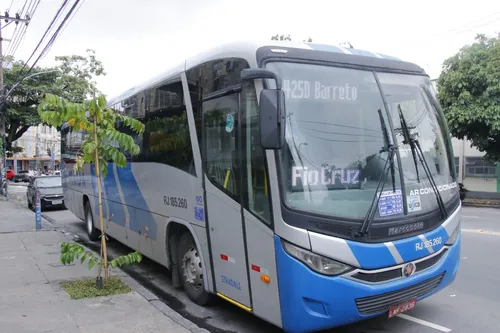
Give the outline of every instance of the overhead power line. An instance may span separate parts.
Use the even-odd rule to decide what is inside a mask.
[[[28,70],[24,73],[20,73],[16,82],[6,95],[5,98],[12,92],[13,88],[18,86],[30,73],[44,54],[48,51],[55,41],[66,23],[77,6],[80,0],[76,0],[62,21],[59,25],[46,45],[42,51]],[[22,69],[24,69],[28,62],[26,62]],[[45,37],[42,37],[42,41],[43,39]]]
[[[60,13],[63,11],[67,4],[68,4],[69,0],[64,0],[63,4],[61,6],[56,13],[45,32],[44,33],[37,45],[28,59],[24,64],[20,72],[22,72],[26,67],[29,62],[35,54],[47,35],[52,28],[55,22],[59,17]]]
[[[14,55],[24,38],[24,36],[28,28],[28,22],[25,24],[16,24],[14,32],[11,39],[11,42],[6,53],[5,52],[4,57],[8,57],[8,56],[12,57],[11,61],[4,62],[4,67],[8,66],[12,60]],[[30,0],[29,5],[27,0],[21,10],[22,11],[18,11],[17,15],[27,17],[31,20],[34,16],[37,9],[41,1],[39,0]],[[25,9],[27,4],[27,9],[24,13],[24,7]]]

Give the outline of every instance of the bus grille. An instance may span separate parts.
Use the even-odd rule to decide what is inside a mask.
[[[372,296],[356,299],[356,304],[359,312],[363,315],[367,315],[389,311],[390,306],[397,305],[409,300],[423,296],[434,290],[440,283],[445,273],[444,271],[443,273],[437,276],[421,282],[421,283],[395,291],[374,296]]]
[[[402,270],[399,266],[398,268],[375,272],[365,271],[356,273],[352,275],[352,278],[359,280],[364,281],[371,283],[381,283],[404,277],[402,274]],[[427,258],[416,263],[415,262],[416,268],[415,273],[419,273],[433,266],[439,262],[447,252],[449,250],[445,248],[438,254]]]

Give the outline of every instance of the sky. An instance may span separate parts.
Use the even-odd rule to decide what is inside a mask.
[[[350,1],[316,0],[301,1],[267,0],[240,1],[236,0],[84,0],[76,13],[48,53],[39,61],[39,65],[50,66],[55,64],[54,57],[59,55],[84,54],[86,49],[95,49],[97,58],[103,62],[107,75],[97,79],[98,88],[110,98],[178,64],[184,59],[216,44],[235,40],[260,39],[267,41],[275,34],[290,34],[293,40],[301,41],[311,36],[314,42],[335,45],[348,41],[356,48],[383,53],[416,63],[425,69],[432,79],[438,77],[444,60],[457,52],[462,46],[472,43],[476,34],[481,33],[491,36],[500,33],[500,1],[486,0],[476,0],[463,6],[452,0],[422,0],[417,2],[354,0]],[[18,59],[26,59],[30,56],[61,4],[64,0],[41,0],[22,41],[14,55]],[[0,13],[10,8],[11,15],[22,8],[26,0],[0,0]],[[14,28],[12,24],[2,29],[2,38],[11,38]],[[4,53],[8,48],[9,41],[3,41]]]

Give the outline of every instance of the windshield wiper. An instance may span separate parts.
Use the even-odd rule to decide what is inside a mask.
[[[383,152],[388,152],[391,147],[395,148],[390,144],[390,143],[388,131],[385,121],[382,115],[381,109],[378,109],[378,112],[382,130],[383,133],[385,146],[384,147]],[[393,192],[395,192],[395,177],[394,156],[394,152],[393,152],[389,159],[389,165],[391,173],[391,178],[392,182]]]
[[[387,152],[388,154],[385,165],[384,166],[382,175],[378,183],[376,188],[374,197],[365,217],[362,225],[360,231],[355,234],[356,237],[361,237],[367,234],[370,226],[373,221],[376,210],[375,208],[380,200],[380,196],[383,191],[384,185],[386,181],[389,170],[391,171],[391,173],[393,192],[396,192],[395,185],[395,176],[394,157],[396,149],[394,145],[390,143],[389,139],[388,130],[384,119],[382,115],[381,109],[378,110],[383,135],[384,137],[384,147],[380,152]],[[379,189],[381,185],[380,194],[379,193]]]
[[[440,193],[433,177],[430,169],[425,158],[419,142],[413,135],[411,135],[409,130],[401,108],[400,104],[398,104],[398,109],[401,126],[402,131],[404,139],[403,144],[409,144],[411,149],[414,161],[417,174],[417,180],[420,184],[420,180],[418,174],[418,170],[417,159],[416,154],[418,154],[418,158],[423,167],[427,177],[432,187],[435,194],[438,205],[443,219],[446,219],[448,216],[442,197]]]
[[[413,158],[416,173],[417,181],[419,184],[420,182],[419,173],[417,160],[415,142],[410,135],[409,130],[407,126],[406,121],[403,115],[400,104],[398,104],[398,112],[400,120],[401,128],[403,139],[402,143],[406,145],[410,145],[410,147]]]

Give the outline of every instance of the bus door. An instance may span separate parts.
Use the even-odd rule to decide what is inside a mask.
[[[239,114],[240,93],[232,93],[204,101],[202,106],[203,122],[203,159],[205,196],[211,248],[213,260],[213,267],[215,278],[215,287],[218,295],[231,301],[236,301],[241,307],[250,309],[251,305],[246,258],[246,249],[243,230],[243,211],[241,203],[242,174],[243,170],[240,161],[240,143]]]

